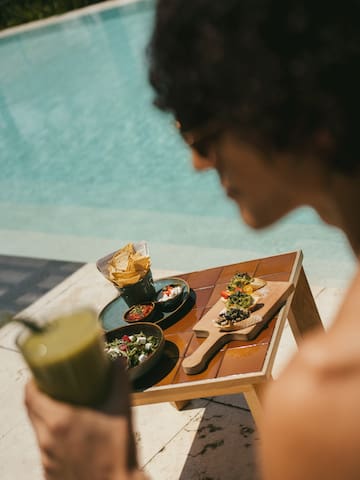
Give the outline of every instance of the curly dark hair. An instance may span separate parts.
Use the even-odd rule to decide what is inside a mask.
[[[309,146],[316,132],[325,132],[332,142],[332,148],[326,152],[326,159],[334,169],[344,172],[352,172],[360,162],[360,146],[358,129],[360,74],[360,0],[347,0],[341,3],[330,0],[208,0],[158,0],[153,34],[148,48],[150,81],[157,93],[154,102],[161,110],[170,111],[188,129],[216,122],[224,128],[230,128],[246,141],[252,141],[261,147],[281,151],[297,151]]]

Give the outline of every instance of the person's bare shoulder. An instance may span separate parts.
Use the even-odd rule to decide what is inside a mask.
[[[271,480],[318,480],[324,478],[328,480],[360,479],[360,455],[358,449],[360,442],[360,344],[359,340],[360,328],[360,310],[355,332],[348,323],[340,321],[341,327],[337,327],[327,334],[319,333],[306,340],[295,357],[277,381],[270,386],[265,397],[265,418],[261,427],[262,445],[260,453],[264,480]]]

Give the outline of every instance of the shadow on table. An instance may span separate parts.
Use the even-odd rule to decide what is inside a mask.
[[[180,320],[188,313],[189,313],[195,304],[196,298],[196,294],[191,288],[190,290],[189,296],[183,305],[177,310],[173,313],[169,312],[160,313],[157,322],[159,326],[164,329],[168,328]]]
[[[162,354],[161,359],[152,369],[133,383],[133,391],[142,391],[153,386],[161,381],[175,369],[179,360],[180,354],[179,350],[175,343],[174,343],[166,339],[164,350]],[[195,294],[191,291],[188,299],[180,310],[174,316],[170,317],[166,320],[166,324],[161,324],[161,327],[165,329],[172,325],[185,316],[193,307],[195,302]]]
[[[145,375],[136,380],[133,384],[133,391],[142,391],[146,389],[151,387],[159,382],[169,374],[175,367],[179,359],[179,352],[178,347],[174,343],[169,341],[165,341],[165,345],[163,353],[160,361]]]

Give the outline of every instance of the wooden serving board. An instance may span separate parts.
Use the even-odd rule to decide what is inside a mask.
[[[221,331],[221,327],[214,323],[220,312],[226,307],[224,302],[221,298],[200,320],[193,328],[197,337],[206,337],[206,340],[189,356],[182,361],[182,366],[186,374],[196,374],[205,369],[209,359],[216,353],[227,343],[234,340],[252,340],[275,314],[285,302],[287,298],[294,289],[293,283],[287,282],[269,282],[263,287],[255,293],[260,296],[257,309],[251,313],[249,318],[244,320],[240,329],[229,331]]]

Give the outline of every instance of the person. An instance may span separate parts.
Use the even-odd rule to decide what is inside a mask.
[[[41,454],[41,461],[46,479],[77,480],[81,479],[112,480],[142,480],[147,479],[137,467],[137,462],[134,436],[131,425],[130,398],[130,388],[129,381],[121,358],[113,363],[111,375],[113,380],[108,397],[97,409],[83,408],[73,406],[53,399],[40,391],[33,380],[27,383],[25,393],[25,404],[35,431]]]
[[[353,0],[341,3],[321,0],[191,0],[159,0],[156,9],[155,25],[148,51],[150,81],[156,93],[155,104],[161,109],[172,113],[182,136],[190,147],[194,167],[198,170],[215,169],[228,196],[235,201],[245,222],[255,229],[261,229],[275,222],[292,210],[303,205],[313,206],[325,222],[343,230],[358,261],[360,252],[360,217],[356,209],[360,202],[360,144],[358,137],[360,66],[360,2]],[[259,464],[264,480],[354,480],[360,478],[360,427],[360,323],[360,264],[336,318],[327,332],[316,331],[309,335],[278,379],[269,385],[264,398],[264,418],[260,426]],[[117,474],[105,478],[129,479],[135,474],[124,456],[131,437],[126,426],[130,416],[120,416],[116,436],[103,413],[63,405],[46,397],[31,383],[27,387],[26,404],[37,434],[45,468],[55,462],[46,478],[104,478],[93,473],[104,460],[103,451],[97,449],[100,438],[107,449],[105,464]],[[88,452],[86,459],[73,453],[72,447],[75,443]],[[124,402],[124,395],[115,389],[112,397]],[[86,468],[89,455],[91,459],[91,472]]]

